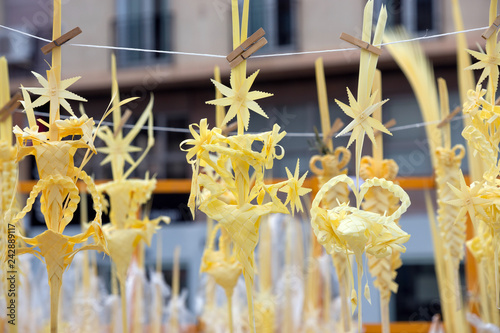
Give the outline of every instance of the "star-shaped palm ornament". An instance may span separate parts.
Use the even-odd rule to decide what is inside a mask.
[[[98,148],[98,151],[107,154],[107,155],[101,163],[103,165],[111,162],[114,180],[122,179],[126,179],[137,166],[144,158],[154,144],[153,127],[153,115],[152,111],[154,100],[152,95],[146,108],[135,124],[126,136],[122,137],[121,133],[121,129],[116,130],[119,132],[113,132],[110,128],[106,127],[97,132],[97,136],[105,142],[106,147]],[[146,123],[148,123],[148,140],[145,148],[136,147],[131,144]],[[139,157],[134,160],[130,154],[134,152],[142,152]],[[125,160],[130,166],[125,172],[124,165]]]
[[[296,168],[293,176],[287,167],[285,167],[288,179],[287,184],[278,191],[283,192],[287,194],[285,205],[290,202],[292,213],[293,216],[297,206],[297,211],[303,211],[303,208],[300,197],[312,191],[310,189],[302,187],[304,182],[307,175],[307,171],[303,176],[299,178],[299,160],[297,160]]]
[[[101,165],[107,164],[115,160],[117,164],[122,166],[122,170],[125,161],[130,164],[134,164],[134,160],[130,154],[133,153],[142,151],[142,148],[130,145],[135,137],[124,136],[126,137],[115,136],[111,130],[102,130],[98,136],[106,143],[106,146],[98,148],[97,151],[108,155],[101,161]]]
[[[231,87],[228,87],[212,79],[213,83],[220,92],[226,97],[205,102],[208,104],[223,106],[230,106],[230,107],[222,123],[223,126],[236,116],[240,122],[244,125],[245,130],[248,130],[250,115],[249,109],[268,119],[267,114],[262,109],[255,100],[261,99],[267,97],[273,96],[273,94],[259,91],[249,91],[259,71],[258,69],[256,72],[244,80],[240,87],[237,86],[234,73],[231,74],[230,83]]]
[[[379,108],[388,101],[388,99],[375,103],[377,96],[377,92],[373,93],[368,100],[368,106],[361,105],[354,97],[349,88],[347,90],[349,101],[349,106],[337,100],[335,100],[344,113],[353,119],[336,137],[340,136],[353,130],[348,143],[347,148],[356,140],[356,166],[360,165],[362,150],[364,140],[364,136],[366,133],[375,147],[376,143],[374,129],[387,134],[392,135],[381,122],[370,116]],[[357,182],[359,185],[359,167],[356,167],[356,176]]]
[[[24,88],[28,91],[40,97],[32,103],[32,107],[35,108],[43,105],[49,102],[53,105],[59,104],[75,118],[75,115],[67,99],[84,102],[88,102],[85,98],[81,97],[74,93],[67,90],[70,86],[80,79],[80,77],[76,77],[63,80],[59,82],[56,78],[55,72],[56,68],[52,68],[47,71],[47,80],[41,75],[35,72],[32,72],[42,86],[42,88]]]
[[[345,134],[352,130],[352,133],[347,146],[348,148],[354,140],[359,140],[364,137],[365,132],[366,133],[374,145],[375,143],[374,129],[392,135],[385,127],[382,123],[371,116],[375,111],[388,101],[388,99],[374,104],[377,94],[375,93],[370,96],[369,107],[364,108],[357,102],[349,88],[347,88],[348,95],[350,106],[343,103],[338,100],[335,100],[344,113],[354,120],[346,126],[337,136],[337,137]]]
[[[463,174],[461,172],[460,183],[460,189],[459,189],[448,183],[448,185],[455,195],[456,195],[457,199],[447,201],[446,203],[460,208],[459,213],[456,219],[459,220],[463,218],[467,212],[468,212],[472,222],[476,225],[476,217],[478,214],[488,218],[488,216],[483,207],[485,205],[486,205],[492,202],[485,198],[479,197],[479,192],[482,187],[482,183],[477,183],[472,188],[468,187],[465,181]]]
[[[479,84],[483,82],[485,78],[489,76],[489,77],[494,86],[494,90],[496,91],[498,86],[499,75],[500,55],[500,43],[495,42],[495,46],[490,46],[490,42],[486,44],[486,53],[471,50],[467,50],[471,55],[479,61],[472,65],[465,68],[471,70],[479,69],[483,69],[481,76],[477,83]]]

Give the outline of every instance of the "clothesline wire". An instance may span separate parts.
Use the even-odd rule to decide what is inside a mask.
[[[426,126],[433,125],[440,123],[438,119],[437,121],[424,122],[416,123],[405,125],[396,126],[389,128],[390,132],[396,132],[411,129],[418,128]],[[164,132],[190,133],[190,130],[185,128],[166,127],[160,126],[153,126],[153,131]],[[287,132],[286,137],[314,137],[317,135],[312,132],[302,132],[304,133],[296,132]],[[46,112],[34,111],[36,116],[48,117],[50,115]],[[463,119],[466,116],[460,115],[451,119],[450,123]],[[113,122],[102,121],[101,125],[109,126],[113,126]],[[135,126],[132,124],[125,124],[123,128],[132,128]],[[341,137],[345,137],[350,136],[351,132],[338,136]],[[61,114],[61,118],[64,119],[70,118],[70,116],[62,115]],[[142,130],[146,130],[149,128],[143,125]],[[258,134],[253,132],[246,132],[249,134]],[[19,110],[18,112],[24,113],[24,111]],[[322,137],[322,133],[318,133]]]
[[[74,46],[78,47],[95,48],[115,50],[126,51],[151,53],[172,54],[178,55],[193,56],[217,58],[226,58],[225,55],[175,51],[147,49],[113,46],[72,43],[66,43],[66,45]],[[424,40],[459,34],[484,30],[488,28],[488,26],[483,27],[451,32],[419,37],[397,41],[378,44],[373,46],[383,46],[393,44],[403,43]],[[261,58],[276,57],[300,55],[340,52],[359,50],[355,47],[349,48],[308,51],[257,55],[251,56],[254,58]],[[17,29],[15,29],[4,25],[0,25],[1,28],[32,38],[48,43],[52,41]]]

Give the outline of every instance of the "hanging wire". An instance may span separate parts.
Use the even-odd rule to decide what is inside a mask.
[[[440,120],[436,121],[415,123],[406,125],[396,126],[390,128],[390,132],[396,132],[411,129],[423,127],[440,123]],[[164,132],[190,133],[190,130],[185,128],[166,127],[160,126],[153,126],[153,131]],[[317,133],[311,132],[287,132],[287,137],[315,137]],[[50,113],[35,111],[35,115],[43,117],[48,117]],[[463,119],[466,115],[459,115],[450,120],[450,123]],[[102,125],[109,126],[113,126],[113,122],[102,121]],[[132,124],[125,124],[122,128],[132,128],[135,126]],[[349,132],[339,136],[340,137],[345,137],[350,136],[351,132]],[[61,115],[61,119],[66,119],[71,118],[71,116]],[[140,129],[147,130],[148,126],[144,126]],[[17,110],[16,112],[25,113],[21,110]],[[252,132],[245,132],[251,134],[259,134]],[[324,135],[320,132],[319,135],[321,137]]]
[[[170,54],[189,56],[207,57],[214,58],[226,58],[226,55],[222,55],[203,53],[198,53],[177,51],[161,50],[148,49],[113,46],[86,44],[73,43],[69,42],[64,45],[68,45],[77,47],[94,48],[114,50],[151,53]],[[483,27],[451,32],[413,38],[404,40],[396,41],[374,45],[379,47],[392,44],[404,43],[437,38],[454,35],[484,30],[488,28],[487,26]],[[260,58],[279,57],[300,55],[309,54],[315,54],[339,52],[358,50],[355,46],[354,48],[330,49],[311,51],[269,54],[252,56],[252,58]],[[1,28],[36,39],[50,44],[51,40],[44,38],[19,30],[6,26],[0,25]]]

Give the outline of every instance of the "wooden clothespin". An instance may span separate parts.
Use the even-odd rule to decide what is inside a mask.
[[[239,46],[232,51],[226,58],[230,64],[230,67],[233,68],[240,64],[243,61],[250,57],[254,53],[265,45],[267,44],[267,40],[263,36],[265,35],[265,31],[261,28],[260,28]]]
[[[490,26],[482,35],[482,38],[487,39],[499,28],[500,24],[500,15],[498,16],[497,16],[493,23]]]
[[[0,111],[0,122],[3,121],[15,111],[21,105],[22,97],[21,93],[17,92],[10,100],[10,101],[5,104]]]
[[[53,48],[58,47],[62,45],[72,39],[83,32],[82,31],[78,26],[70,31],[62,35],[58,38],[47,44],[41,48],[41,49],[44,54],[47,54],[51,52]]]
[[[383,53],[381,49],[361,40],[343,32],[339,38],[349,43],[359,47],[366,50],[379,56]]]
[[[454,110],[437,125],[437,128],[441,128],[450,122],[462,109],[460,106],[457,106]]]
[[[222,133],[225,137],[226,136],[230,133],[236,130],[237,128],[237,122],[234,122],[226,126],[222,129]]]
[[[115,139],[122,129],[132,114],[132,112],[128,109],[127,109],[121,119],[114,133],[114,134]]]
[[[395,126],[397,122],[395,122],[397,121],[393,118],[384,124],[384,127],[387,129],[389,129]],[[374,130],[374,136],[381,134],[382,133],[378,130]]]
[[[323,139],[323,143],[327,146],[327,142],[333,138],[334,134],[338,133],[340,130],[344,125],[343,121],[339,118],[337,118],[333,124],[331,128],[327,134]]]

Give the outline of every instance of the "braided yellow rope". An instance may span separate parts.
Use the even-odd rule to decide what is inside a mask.
[[[401,201],[401,205],[391,214],[389,216],[387,221],[396,223],[399,219],[407,210],[411,203],[408,195],[400,186],[393,183],[392,181],[384,179],[375,178],[365,180],[365,183],[361,186],[361,190],[359,193],[359,197],[364,197],[366,193],[373,187],[378,186],[388,191],[396,197]]]
[[[93,223],[98,223],[96,224],[101,225],[102,215],[102,208],[101,197],[97,190],[96,186],[92,179],[85,171],[81,170],[78,177],[80,179],[86,184],[88,193],[90,193],[93,201],[93,208],[96,214]],[[75,172],[78,170],[75,168]]]
[[[378,258],[372,255],[367,255],[370,274],[375,277],[374,286],[379,289],[381,299],[388,303],[392,291],[396,294],[398,286],[394,280],[397,275],[396,271],[402,264],[399,252],[393,252],[390,256],[383,258]],[[391,214],[395,212],[399,205],[399,198],[383,188],[372,187],[366,194],[361,207],[366,211],[374,212],[382,215],[386,213]],[[360,172],[360,176],[365,180],[376,177],[383,178],[392,182],[396,177],[398,172],[398,167],[394,160],[375,161],[371,156],[364,156],[361,161]]]
[[[443,239],[449,252],[450,259],[456,272],[456,280],[458,277],[458,271],[460,263],[464,256],[464,246],[466,235],[466,216],[459,216],[459,210],[446,202],[455,196],[448,183],[458,188],[460,185],[460,168],[461,162],[465,154],[465,148],[461,145],[457,145],[451,149],[447,149],[442,147],[438,147],[436,153],[436,181],[438,197],[438,215],[437,219],[442,239]]]
[[[42,192],[46,195],[50,194],[50,190],[52,186],[55,186],[57,191],[63,189],[68,191],[70,202],[68,206],[68,210],[63,213],[62,223],[65,227],[71,220],[74,212],[78,206],[79,198],[79,191],[71,178],[66,176],[58,175],[51,175],[46,178],[40,179],[30,192],[28,199],[24,208],[13,218],[12,223],[15,224],[27,214],[31,209],[39,193]],[[47,210],[45,206],[46,200],[43,194],[41,200],[42,213],[46,216]],[[48,189],[49,189],[49,192],[43,192]],[[56,231],[60,230],[58,227]],[[51,226],[50,230],[53,230]]]
[[[321,156],[320,155],[316,155],[311,158],[309,165],[310,169],[318,178],[318,182],[320,187],[322,186],[332,178],[342,174],[347,174],[347,169],[345,169],[351,158],[351,154],[349,150],[343,147],[337,147],[333,154],[329,154]],[[340,183],[330,189],[325,195],[322,206],[332,208],[337,206],[337,199],[341,202],[346,202],[349,195],[349,190],[347,184],[343,183]],[[317,162],[321,163],[322,168],[317,167]]]

